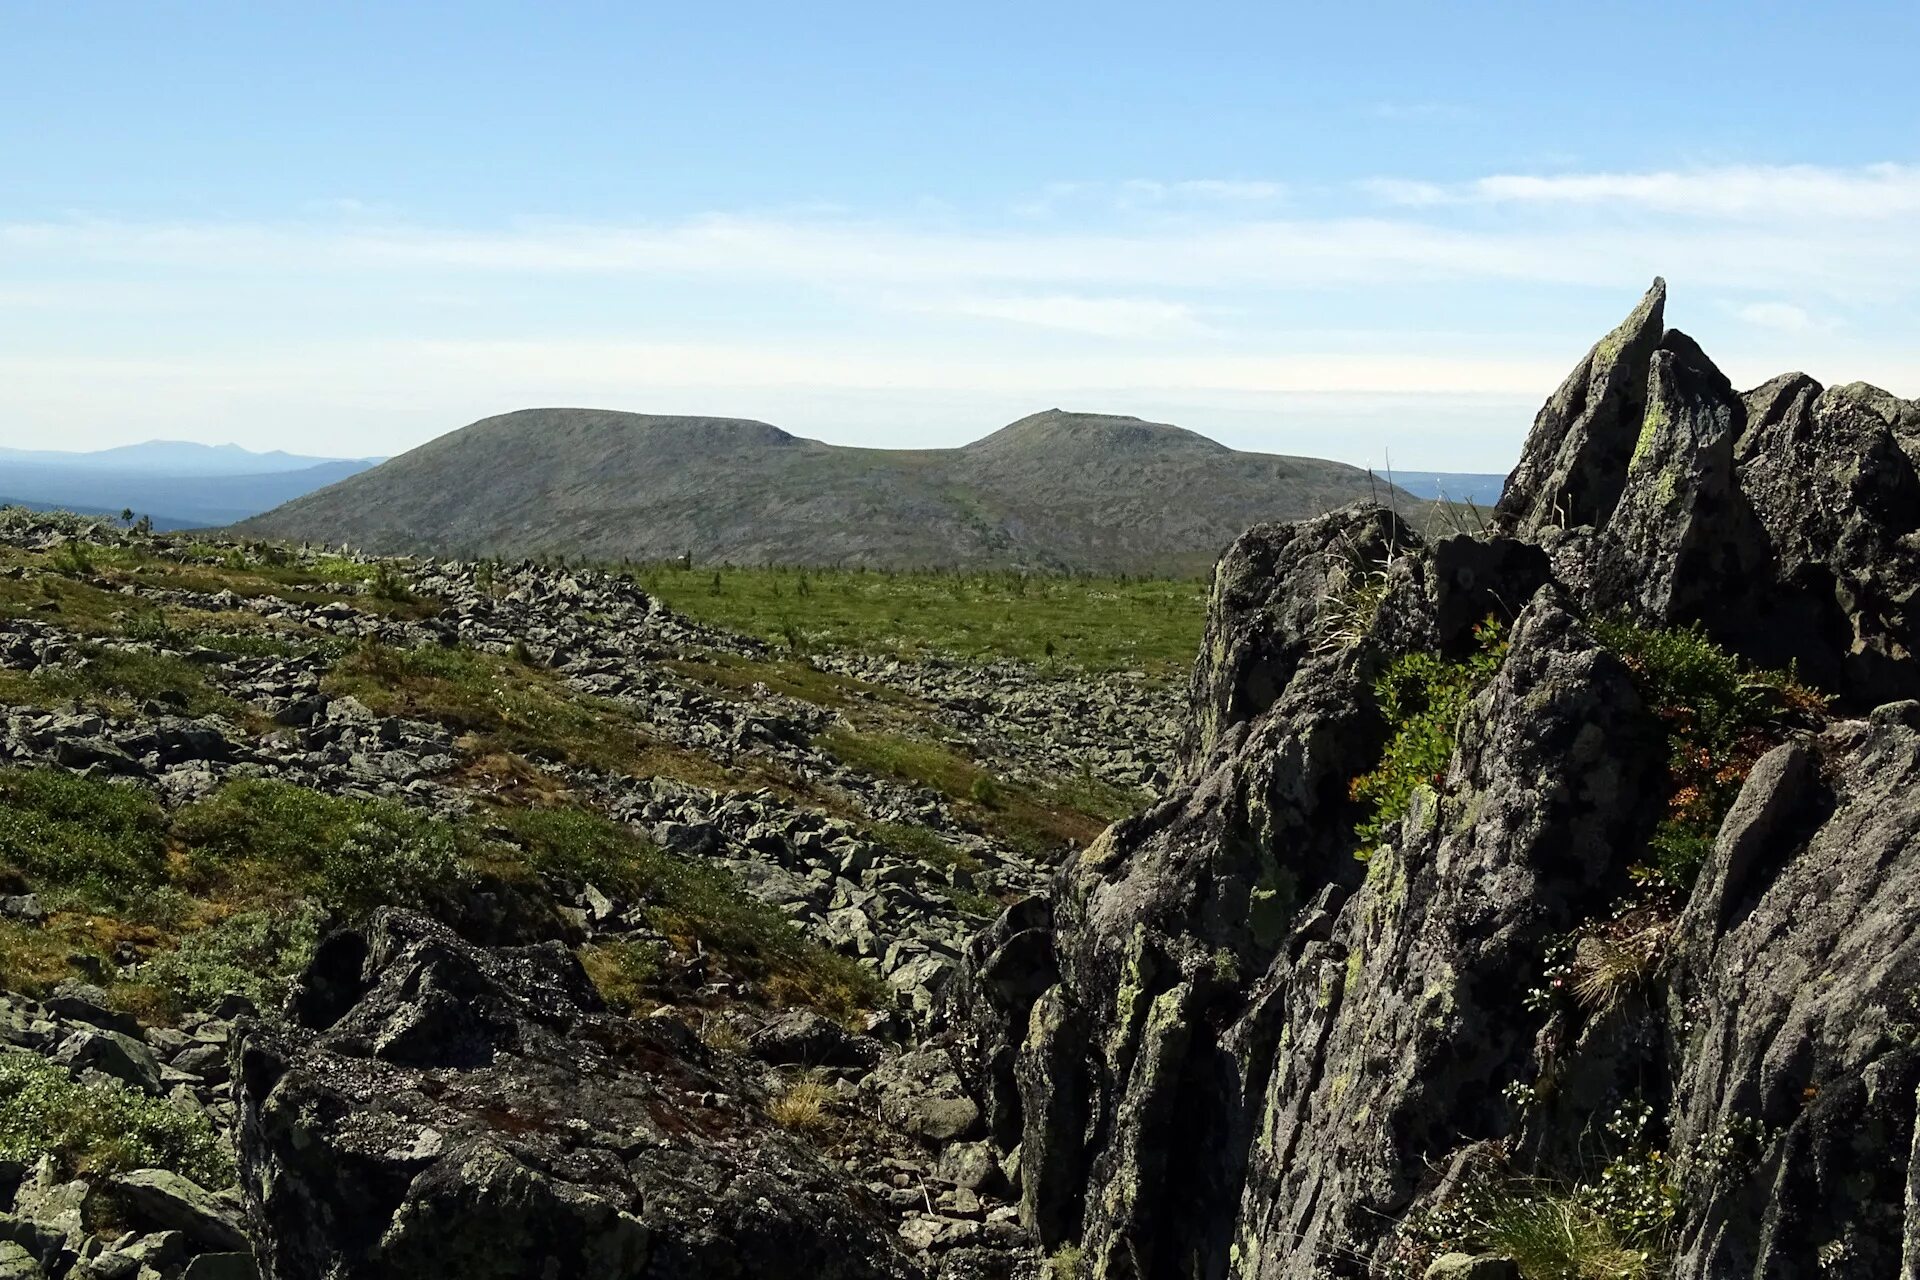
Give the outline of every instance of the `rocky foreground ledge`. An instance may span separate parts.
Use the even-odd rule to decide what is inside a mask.
[[[1825,390],[1795,374],[1739,396],[1691,339],[1664,326],[1661,285],[1591,352],[1542,411],[1489,530],[1425,543],[1386,511],[1358,509],[1247,533],[1220,563],[1193,693],[1181,788],[1073,859],[1048,904],[1017,908],[974,943],[973,1060],[994,1142],[1019,1161],[1022,1221],[1096,1280],[1398,1276],[1763,1278],[1920,1275],[1920,1157],[1914,1118],[1920,1075],[1920,601],[1920,407],[1860,385]]]

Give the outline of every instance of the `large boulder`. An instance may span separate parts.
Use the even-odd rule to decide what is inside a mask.
[[[556,943],[505,949],[477,948],[420,915],[383,909],[367,925],[326,939],[290,1003],[291,1026],[244,1025],[234,1044],[234,1091],[241,1115],[239,1151],[257,1250],[275,1280],[358,1277],[459,1278],[565,1276],[593,1280],[800,1275],[863,1280],[915,1276],[878,1219],[808,1148],[766,1120],[752,1082],[727,1072],[678,1023],[610,1017],[572,955]]]

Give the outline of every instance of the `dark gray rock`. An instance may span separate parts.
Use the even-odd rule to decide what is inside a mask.
[[[179,1280],[260,1280],[260,1270],[252,1254],[245,1252],[211,1252],[194,1256],[180,1273]]]
[[[838,1023],[809,1010],[791,1010],[755,1031],[749,1038],[749,1050],[756,1057],[770,1064],[862,1068],[870,1068],[879,1060],[881,1045],[869,1037],[853,1035]]]
[[[1181,784],[1151,810],[1119,823],[1062,867],[1049,904],[1010,911],[971,943],[950,1007],[988,1134],[1019,1189],[1021,1218],[1043,1247],[1082,1246],[1085,1274],[1111,1280],[1517,1274],[1514,1262],[1477,1249],[1444,1257],[1397,1226],[1499,1179],[1596,1180],[1595,1135],[1623,1104],[1643,1099],[1682,1191],[1673,1275],[1721,1278],[1920,1274],[1916,1092],[1920,1087],[1920,702],[1885,702],[1917,678],[1911,627],[1920,506],[1910,454],[1911,406],[1866,387],[1829,392],[1792,377],[1741,398],[1686,336],[1661,330],[1659,286],[1544,408],[1501,512],[1514,537],[1422,544],[1381,513],[1353,511],[1247,533],[1220,561],[1194,686]],[[1606,611],[1651,627],[1698,622],[1753,664],[1789,661],[1871,717],[1812,732],[1783,716],[1766,733],[1785,744],[1755,767],[1692,894],[1649,898],[1631,875],[1666,807],[1670,724],[1643,702],[1635,674],[1597,641],[1588,620]],[[1350,784],[1381,759],[1372,681],[1401,657],[1458,658],[1487,613],[1512,623],[1503,655],[1456,723],[1445,767],[1412,783],[1403,818],[1370,848],[1357,848]],[[1647,913],[1666,950],[1606,999],[1570,996],[1550,957],[1579,939],[1570,964],[1599,965],[1596,937],[1626,902]]]
[[[1683,919],[1673,999],[1691,1023],[1681,1054],[1673,1141],[1677,1150],[1710,1149],[1754,1132],[1769,1135],[1745,1163],[1726,1162],[1696,1171],[1697,1208],[1686,1220],[1677,1277],[1784,1277],[1903,1274],[1920,1259],[1895,1223],[1917,1223],[1909,1188],[1920,1072],[1920,937],[1913,916],[1920,889],[1920,703],[1883,706],[1868,722],[1845,722],[1811,744],[1781,746],[1751,774]]]
[[[1770,559],[1766,536],[1739,486],[1735,470],[1735,443],[1745,426],[1746,408],[1727,380],[1692,340],[1675,330],[1667,334],[1650,362],[1644,416],[1620,501],[1607,522],[1610,565],[1594,594],[1600,608],[1628,610],[1646,621],[1661,624],[1706,622],[1724,634],[1730,621],[1745,617]]]
[[[119,1032],[84,1027],[71,1033],[60,1045],[55,1058],[77,1074],[90,1068],[150,1093],[160,1093],[161,1069],[152,1052],[144,1042]]]
[[[1604,524],[1619,499],[1645,411],[1648,365],[1662,336],[1666,284],[1658,278],[1636,308],[1620,326],[1594,346],[1537,415],[1515,470],[1509,477],[1494,514],[1501,525],[1526,537],[1537,537],[1544,529]]]
[[[46,1011],[58,1017],[134,1037],[141,1035],[140,1021],[132,1015],[109,1007],[106,992],[95,985],[70,981],[57,984],[54,990],[43,1002]]]
[[[241,1110],[240,1155],[261,1257],[277,1280],[327,1276],[484,1278],[555,1274],[587,1278],[805,1274],[849,1280],[918,1274],[890,1243],[891,1232],[809,1151],[750,1108],[723,1100],[757,1095],[751,1082],[728,1076],[676,1022],[609,1017],[572,956],[556,944],[497,950],[475,948],[419,916],[383,910],[365,929],[336,935],[323,944],[290,1007],[292,1028],[246,1025],[236,1040],[235,1096]]]
[[[1883,414],[1880,396],[1863,393],[1857,384],[1824,392],[1810,379],[1795,373],[1769,382],[1746,396],[1747,424],[1737,446],[1739,483],[1767,535],[1773,565],[1742,646],[1772,666],[1796,662],[1807,677],[1845,696],[1851,706],[1864,710],[1884,701],[1920,696],[1920,678],[1911,657],[1920,649],[1914,594],[1920,591],[1920,472]]]
[[[112,1180],[112,1188],[136,1216],[154,1229],[179,1231],[203,1249],[242,1251],[250,1248],[238,1204],[209,1192],[189,1179],[163,1169],[145,1169],[119,1175]]]

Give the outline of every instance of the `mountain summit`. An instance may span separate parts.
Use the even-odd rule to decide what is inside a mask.
[[[884,450],[832,446],[750,420],[652,415],[576,408],[520,410],[473,423],[362,474],[245,522],[246,533],[350,543],[375,550],[661,559],[692,553],[700,561],[867,565],[879,567],[1016,567],[1127,572],[1199,570],[1250,523],[1306,517],[1389,489],[1359,468],[1318,459],[1240,452],[1180,427],[1124,416],[1045,410],[958,449]]]

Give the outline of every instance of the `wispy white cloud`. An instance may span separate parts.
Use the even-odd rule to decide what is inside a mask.
[[[51,262],[120,263],[195,269],[216,278],[275,270],[291,273],[430,271],[527,274],[622,273],[800,282],[824,286],[928,284],[977,288],[992,284],[1134,290],[1145,288],[1283,289],[1476,280],[1619,287],[1644,275],[1684,273],[1695,285],[1789,292],[1812,288],[1850,295],[1904,296],[1920,284],[1920,238],[1903,225],[1845,235],[1809,236],[1800,226],[1619,225],[1455,227],[1415,218],[1232,219],[1121,230],[955,230],[878,222],[716,217],[666,225],[619,226],[548,224],[489,230],[409,226],[213,224],[154,225],[105,222],[0,224],[0,270]]]
[[[1920,216],[1920,165],[1881,163],[1852,168],[1746,165],[1641,173],[1503,174],[1452,185],[1387,177],[1364,184],[1376,196],[1392,204],[1417,208],[1451,204],[1497,204],[1572,207],[1616,206],[1691,217],[1778,221],[1818,219],[1875,220]]]
[[[915,303],[916,310],[1015,322],[1020,324],[1111,338],[1160,340],[1201,336],[1211,331],[1188,303],[1139,297],[1097,297],[1063,294],[1042,295],[970,295]]]
[[[1057,403],[1070,391],[1122,412],[1135,403],[1268,405],[1278,396],[1541,397],[1655,273],[1673,280],[1676,320],[1693,327],[1735,379],[1755,382],[1794,362],[1818,376],[1865,377],[1910,395],[1920,390],[1920,205],[1909,198],[1920,165],[1849,169],[1791,167],[1613,175],[1506,175],[1463,184],[1374,183],[1372,205],[1352,192],[1239,179],[1121,183],[1062,192],[1059,217],[1019,222],[937,205],[882,219],[830,207],[652,222],[432,225],[353,208],[282,222],[146,222],[94,219],[0,222],[0,427],[25,440],[71,420],[138,423],[137,438],[188,427],[261,441],[230,424],[354,421],[396,431],[402,409],[443,426],[516,404],[566,402],[783,416],[780,405],[922,394],[955,404]],[[1578,297],[1581,319],[1565,334],[1529,322],[1526,298]]]
[[[1757,301],[1733,308],[1733,314],[1747,323],[1762,328],[1788,333],[1805,333],[1832,328],[1832,322],[1817,319],[1805,309],[1794,304],[1780,301]]]

